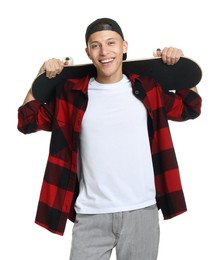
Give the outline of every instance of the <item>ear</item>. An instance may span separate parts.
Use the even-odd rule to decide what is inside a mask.
[[[85,48],[86,53],[90,60],[91,60],[91,58],[88,48]]]
[[[128,50],[128,42],[124,40],[123,43],[123,53],[126,53]]]

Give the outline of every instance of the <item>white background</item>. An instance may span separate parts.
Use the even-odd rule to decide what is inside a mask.
[[[70,0],[41,0],[37,1],[21,0],[1,1],[0,12],[1,43],[0,48],[1,83],[0,90],[1,95],[0,110],[1,129],[0,140],[1,147],[0,218],[0,232],[1,242],[0,259],[9,260],[15,259],[32,260],[42,259],[65,260],[69,258],[71,238],[72,222],[68,222],[64,237],[55,235],[34,224],[36,209],[48,152],[50,133],[40,132],[33,135],[24,135],[17,131],[17,109],[21,104],[39,68],[45,60],[53,57],[62,58],[66,56],[73,56],[76,64],[84,63],[89,61],[85,53],[85,43],[84,36],[87,25],[95,19],[103,17],[109,17],[118,21],[129,44],[128,59],[143,58],[151,57],[153,49],[158,47],[171,46],[181,48],[187,56],[191,57],[201,65],[203,72],[203,77],[198,87],[203,100],[202,114],[197,120],[181,123],[171,123],[171,130],[180,167],[183,186],[188,206],[188,212],[171,220],[163,221],[160,212],[161,238],[159,256],[158,260],[216,259],[222,259],[221,240],[222,225],[221,200],[221,154],[220,149],[222,145],[221,134],[221,57],[221,26],[222,22],[220,0],[202,1],[188,0],[184,1],[170,0],[149,1],[139,0],[134,1]],[[115,259],[114,251],[111,260]]]

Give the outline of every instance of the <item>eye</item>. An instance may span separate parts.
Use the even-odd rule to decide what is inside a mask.
[[[115,41],[110,41],[109,40],[108,45],[114,45],[115,43]]]
[[[99,44],[97,43],[92,43],[91,46],[92,49],[98,48],[99,46]]]

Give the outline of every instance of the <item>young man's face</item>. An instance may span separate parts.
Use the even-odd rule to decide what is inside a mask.
[[[114,31],[108,30],[103,30],[94,33],[90,35],[88,42],[88,46],[86,49],[87,54],[92,61],[95,66],[97,70],[97,81],[101,83],[113,83],[117,82],[122,79],[122,65],[123,53],[127,52],[128,45],[126,41],[124,41],[120,35]]]

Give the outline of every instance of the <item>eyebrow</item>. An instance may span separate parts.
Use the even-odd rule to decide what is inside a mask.
[[[115,38],[111,37],[105,40],[106,41],[113,40],[117,40]],[[91,42],[88,44],[99,43],[99,41],[95,41],[97,40]]]

